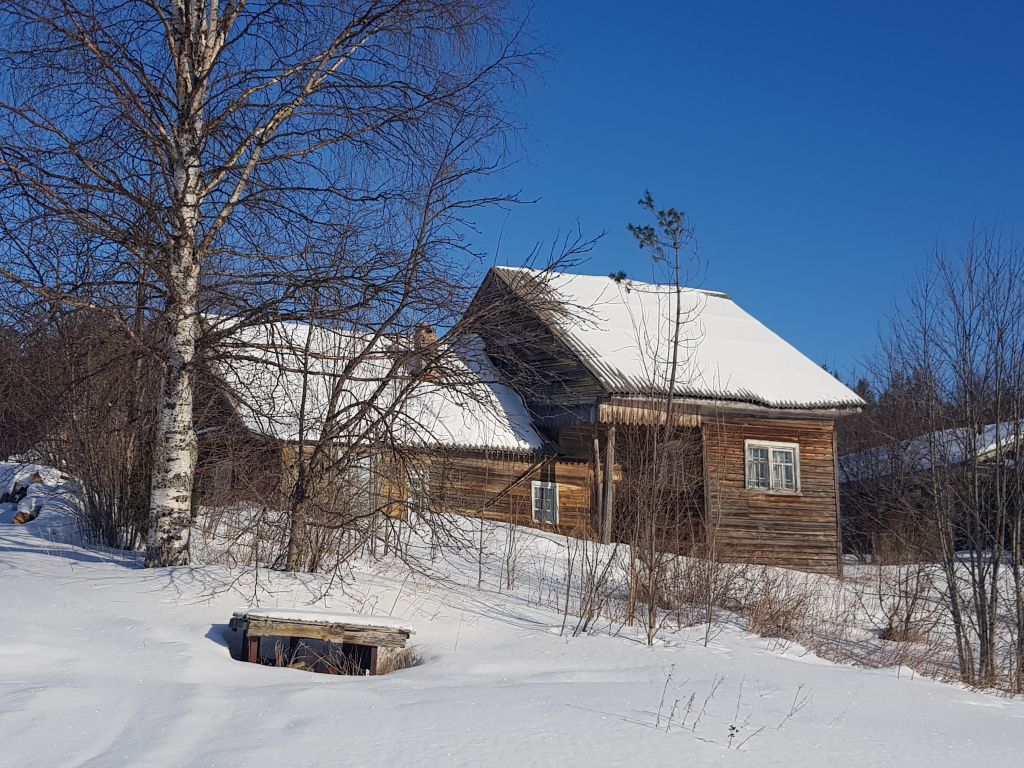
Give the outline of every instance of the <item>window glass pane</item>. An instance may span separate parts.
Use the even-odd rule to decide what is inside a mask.
[[[772,449],[772,470],[773,488],[784,490],[796,490],[795,473],[795,451],[791,449]]]
[[[783,487],[788,490],[796,490],[795,477],[795,465],[790,464],[785,466],[784,477],[784,483]]]
[[[773,462],[793,464],[794,462],[794,451],[791,449],[773,449]]]
[[[552,485],[538,483],[533,485],[533,515],[536,522],[555,525],[558,523],[557,488]]]
[[[760,447],[752,447],[748,449],[747,473],[748,479],[748,487],[766,489],[770,488],[769,475],[768,449]]]

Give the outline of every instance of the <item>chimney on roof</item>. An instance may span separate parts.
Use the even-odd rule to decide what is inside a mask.
[[[415,326],[412,335],[412,350],[413,354],[409,368],[412,375],[420,375],[423,370],[429,363],[429,357],[432,353],[431,348],[436,345],[438,338],[437,330],[431,325],[427,323],[420,323]]]

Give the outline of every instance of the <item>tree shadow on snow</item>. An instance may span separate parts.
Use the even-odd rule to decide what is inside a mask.
[[[119,550],[86,550],[74,548],[66,548],[59,545],[45,546],[34,546],[18,545],[5,542],[0,544],[0,553],[25,554],[42,554],[81,563],[104,563],[126,568],[136,569],[142,567],[141,556],[137,553]]]

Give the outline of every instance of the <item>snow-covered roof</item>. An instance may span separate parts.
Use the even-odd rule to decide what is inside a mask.
[[[216,368],[231,394],[244,425],[253,432],[286,441],[316,440],[326,425],[343,440],[349,434],[364,442],[375,434],[392,445],[532,451],[543,449],[544,440],[534,428],[522,398],[501,381],[476,336],[461,340],[458,349],[446,346],[436,378],[410,377],[406,372],[408,347],[401,347],[393,337],[375,337],[293,322],[277,322],[234,330],[220,344]],[[230,324],[230,319],[212,318],[213,323]]]
[[[934,467],[955,467],[974,459],[988,461],[997,458],[1006,451],[1014,450],[1018,441],[1024,434],[1024,424],[1002,422],[987,425],[979,429],[959,427],[927,433],[901,442],[895,447],[879,447],[843,456],[839,460],[839,482],[852,482],[928,471]]]
[[[683,320],[677,350],[678,363],[674,391],[682,397],[734,401],[774,408],[817,409],[844,409],[861,407],[864,401],[837,379],[737,305],[729,296],[716,292],[640,282],[497,266],[492,272],[525,298],[538,289],[549,290],[567,311],[542,317],[556,334],[596,377],[606,390],[614,394],[657,394],[667,392],[677,307]]]

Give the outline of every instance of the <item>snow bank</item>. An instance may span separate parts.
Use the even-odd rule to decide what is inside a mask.
[[[37,474],[44,484],[51,486],[59,485],[62,481],[63,475],[59,470],[41,464],[12,461],[0,462],[0,496],[12,493],[16,487],[29,485]]]
[[[77,482],[66,477],[58,470],[41,464],[8,461],[0,463],[0,496],[18,495],[18,500],[0,504],[0,525],[13,523],[16,516],[21,514],[32,519],[18,526],[26,531],[51,543],[81,544],[84,540],[81,519],[83,507],[80,487]]]
[[[344,578],[233,570],[215,566],[145,570],[86,546],[49,547],[25,526],[0,526],[0,613],[5,631],[0,653],[0,727],[4,763],[23,768],[61,766],[278,766],[282,765],[487,766],[721,765],[729,768],[909,766],[961,767],[965,757],[988,768],[1017,766],[1024,747],[1024,703],[938,683],[904,669],[866,669],[829,663],[790,644],[746,634],[733,624],[716,625],[707,645],[704,626],[669,628],[655,647],[647,647],[637,629],[604,620],[583,637],[563,632],[558,575],[567,567],[574,542],[519,529],[512,545],[520,563],[511,590],[500,557],[485,559],[481,573],[474,553],[440,553],[429,574],[388,563],[356,562]],[[236,662],[230,657],[227,623],[241,600],[258,602],[257,611],[372,615],[383,612],[417,627],[417,649],[425,663],[378,677],[337,677]]]

